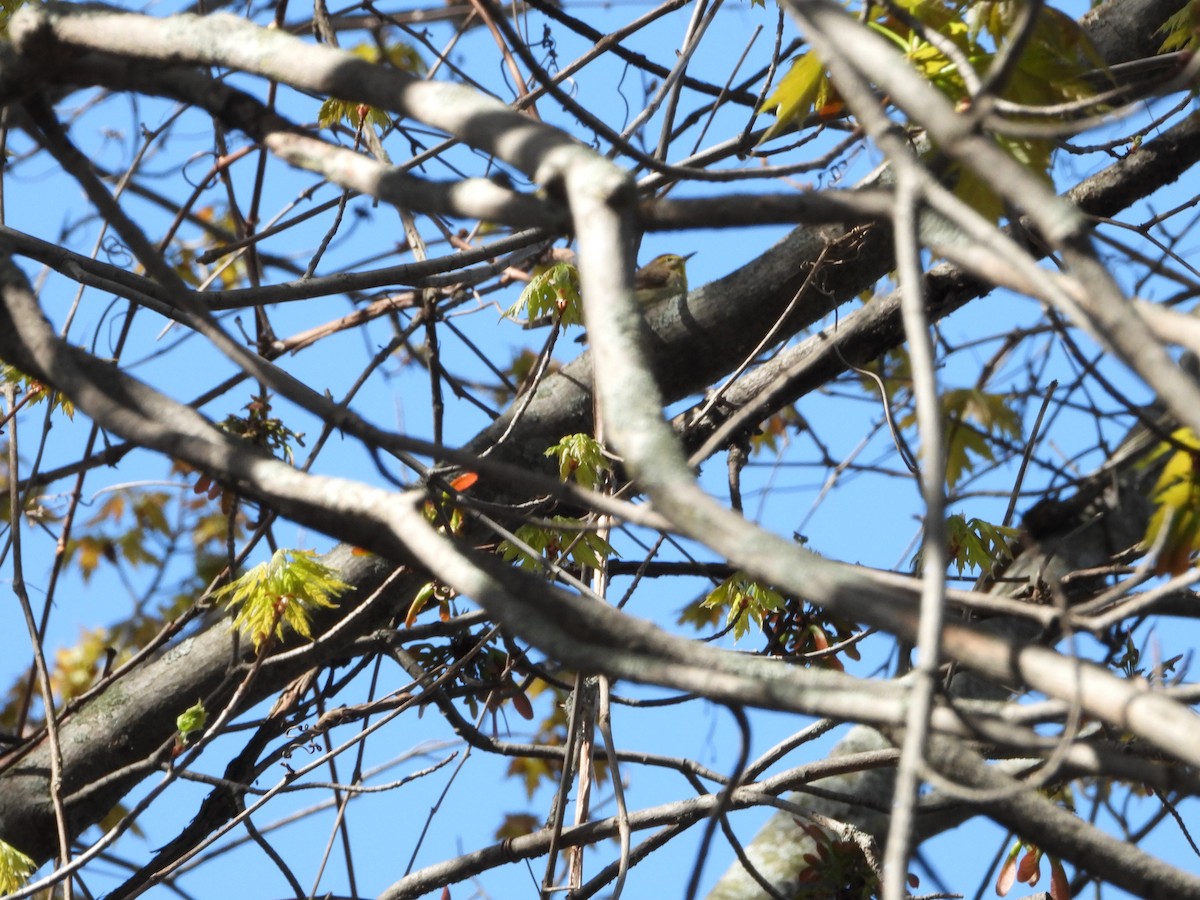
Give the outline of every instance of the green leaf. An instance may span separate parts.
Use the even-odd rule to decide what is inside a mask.
[[[138,837],[145,838],[145,833],[135,820],[131,825],[127,821],[131,811],[125,804],[117,804],[96,823],[101,832],[108,832],[122,823],[125,822],[130,833]]]
[[[442,620],[447,621],[450,616],[449,603],[456,595],[452,589],[435,581],[431,581],[424,584],[418,591],[410,605],[403,625],[407,628],[412,627],[417,618],[431,601],[437,602]]]
[[[519,757],[508,764],[507,775],[519,777],[526,791],[527,796],[531,801],[543,781],[554,783],[557,778],[557,772],[561,768],[548,759],[529,757]]]
[[[335,98],[329,98],[324,101],[319,109],[317,117],[318,126],[322,128],[330,128],[337,124],[344,119],[348,119],[350,115],[350,108],[352,104]]]
[[[102,627],[81,631],[75,644],[57,649],[54,655],[54,665],[51,675],[51,686],[60,699],[65,703],[83,694],[95,684],[97,677],[108,660],[108,655],[117,641],[109,629]]]
[[[165,507],[170,498],[165,492],[147,492],[137,496],[132,505],[132,511],[136,519],[138,526],[147,531],[153,531],[166,536],[171,535],[171,527],[167,521],[165,511]]]
[[[888,37],[902,49],[907,59],[923,77],[956,102],[965,94],[965,82],[957,66],[935,45],[902,27],[899,31],[893,30],[900,23],[889,20],[886,25],[876,24],[873,29]],[[944,10],[936,10],[936,14],[929,13],[930,4],[925,4],[925,14],[917,16],[927,28],[931,28],[955,45],[974,65],[986,60],[986,54],[971,53],[968,25],[953,14],[944,14]]]
[[[36,868],[34,860],[5,841],[0,840],[0,894],[9,894],[17,891],[25,885]]]
[[[568,558],[577,565],[594,569],[601,568],[606,558],[617,555],[614,548],[595,531],[586,531],[578,534],[578,539],[568,545]]]
[[[190,735],[203,731],[207,721],[207,713],[202,701],[198,700],[196,704],[186,710],[178,716],[176,722],[178,731],[184,743],[188,742]]]
[[[69,419],[73,419],[75,409],[73,404],[65,395],[52,390],[36,379],[24,374],[13,366],[0,362],[0,384],[10,383],[18,388],[18,397],[27,397],[29,403],[35,405],[48,400],[51,410],[60,409]]]
[[[949,563],[957,568],[958,575],[968,568],[983,572],[989,570],[995,563],[1013,558],[1009,542],[1019,536],[1019,529],[996,525],[977,518],[967,520],[963,514],[953,514],[946,519]],[[914,559],[914,566],[919,572],[923,559],[923,554],[919,553]]]
[[[160,561],[157,555],[149,550],[145,543],[146,531],[140,527],[135,528],[116,538],[115,547],[126,561],[132,565],[158,565]]]
[[[68,560],[74,560],[78,566],[85,583],[89,582],[91,576],[98,567],[102,559],[116,561],[116,555],[112,540],[108,537],[85,535],[76,540],[69,540],[67,544],[65,554]]]
[[[304,434],[295,432],[286,426],[280,418],[270,415],[272,407],[268,393],[253,395],[244,408],[248,413],[244,416],[230,414],[220,423],[220,427],[228,433],[259,446],[275,451],[279,451],[283,459],[289,464],[293,464],[294,454],[292,446],[293,441],[300,446],[304,447]]]
[[[718,604],[708,605],[706,596],[697,601],[690,602],[681,609],[676,621],[677,624],[689,624],[698,631],[705,630],[715,627],[722,618],[723,611]]]
[[[572,263],[556,262],[540,271],[536,271],[516,302],[506,312],[504,317],[518,319],[526,316],[531,322],[545,321],[549,323],[557,321],[564,325],[583,325],[583,319],[578,270]]]
[[[1095,93],[1094,81],[1088,77],[1096,70],[1104,70],[1107,66],[1075,20],[1048,6],[1040,11],[1031,36],[1000,92],[1002,99],[1032,107],[1052,105],[1085,99]],[[998,44],[1009,39],[1012,29],[1020,19],[1021,5],[1008,0],[975,4],[971,11],[972,42],[979,29],[987,31]],[[1049,140],[1021,139],[993,135],[999,146],[1028,170],[1048,183],[1054,144]],[[955,184],[955,194],[993,222],[1005,212],[1000,197],[974,172],[963,172]],[[985,73],[990,66],[995,54],[975,52],[969,55],[977,68]]]
[[[501,542],[497,551],[506,562],[516,562],[519,567],[532,571],[543,571],[545,567],[543,560],[550,559],[561,564],[564,560],[575,566],[583,568],[600,568],[606,558],[618,556],[614,548],[594,531],[579,530],[580,520],[559,516],[552,518],[551,523],[561,523],[563,527],[559,528],[529,524],[518,528],[514,535],[538,555],[534,556],[506,539]]]
[[[600,484],[604,477],[612,471],[612,463],[605,454],[602,445],[594,438],[584,433],[576,433],[564,437],[557,443],[546,450],[544,455],[557,457],[559,467],[559,478],[564,482],[571,478],[586,489],[593,490]]]
[[[953,487],[972,471],[979,460],[994,461],[991,443],[1004,438],[1019,440],[1022,432],[1019,414],[1011,405],[1012,399],[1009,395],[989,393],[976,388],[947,390],[942,397],[948,486]],[[900,419],[900,427],[907,428],[915,424],[916,419],[914,411]]]
[[[957,197],[991,222],[998,222],[1005,213],[1004,202],[987,179],[976,172],[956,164],[950,171],[956,175],[953,191]],[[1048,185],[1052,184],[1049,172],[1054,146],[1052,141],[1030,139],[1024,140],[1011,138],[1001,135],[992,135],[999,147],[1011,156],[1027,170]]]
[[[783,611],[785,604],[784,596],[777,591],[751,578],[747,573],[739,571],[729,577],[708,594],[700,606],[705,608],[726,610],[726,623],[732,626],[734,638],[739,641],[748,631],[752,623],[761,627],[764,619],[769,614]]]
[[[343,120],[356,130],[366,122],[381,129],[389,124],[389,118],[383,110],[370,105],[330,98],[323,102],[318,112],[318,125],[323,128],[331,128]]]
[[[921,23],[923,33],[892,15],[884,5],[868,5],[867,26],[888,40],[921,76],[956,104],[970,103],[965,80],[956,62],[923,35],[931,32],[953,45],[977,73],[986,74],[997,55],[978,41],[981,32],[989,35],[997,47],[1016,37],[1011,31],[1022,20],[1023,0],[998,0],[968,4],[938,0],[895,0],[895,4]],[[1091,73],[1106,66],[1078,24],[1060,11],[1046,6],[1040,10],[1031,35],[998,92],[1003,99],[1026,106],[1035,107],[1079,100],[1092,95],[1096,89]],[[776,120],[764,135],[764,142],[815,112],[823,116],[838,115],[843,109],[823,65],[811,52],[797,57],[763,108],[776,113]],[[1000,197],[977,175],[958,166],[949,172],[957,195],[990,220],[998,220],[1004,211]],[[1051,141],[994,136],[998,144],[1025,168],[1047,180],[1053,147]]]
[[[911,390],[912,380],[911,361],[906,350],[901,347],[889,350],[880,356],[864,365],[862,369],[875,373],[883,383],[889,405],[895,405],[898,393]],[[865,375],[860,374],[859,379],[865,392],[873,398],[879,395],[879,386],[875,380]]]
[[[225,602],[227,609],[239,608],[230,627],[238,629],[253,641],[256,652],[270,636],[282,640],[285,624],[303,637],[311,638],[311,616],[318,607],[331,608],[337,605],[331,600],[351,587],[333,575],[333,570],[317,561],[313,551],[277,550],[269,561],[254,567],[237,580],[215,592],[214,599]]]
[[[771,95],[763,102],[763,112],[774,112],[776,119],[763,135],[760,144],[774,138],[792,124],[803,120],[812,112],[829,112],[836,114],[830,107],[836,107],[839,112],[841,105],[823,64],[814,53],[809,52],[795,58],[788,71],[780,81]]]
[[[420,54],[413,46],[401,41],[385,44],[382,54],[377,43],[362,43],[350,50],[351,54],[372,63],[378,63],[385,58],[391,66],[409,74],[422,75],[428,70]]]
[[[389,116],[384,110],[367,104],[330,98],[323,102],[318,113],[318,126],[324,128],[329,128],[344,120],[356,130],[367,124],[383,129],[390,124]],[[379,63],[385,58],[391,66],[409,74],[420,75],[426,71],[426,66],[418,51],[413,47],[403,42],[396,42],[385,46],[382,54],[377,44],[360,44],[349,51],[352,55],[371,63]]]
[[[1163,53],[1185,50],[1194,52],[1200,45],[1200,4],[1192,0],[1188,0],[1180,10],[1171,16],[1156,30],[1155,34],[1161,34],[1165,36],[1158,52]]]
[[[1155,569],[1158,573],[1180,574],[1190,567],[1192,554],[1200,549],[1200,472],[1197,467],[1197,457],[1200,452],[1200,439],[1189,428],[1180,428],[1171,434],[1174,443],[1163,441],[1152,453],[1145,465],[1176,448],[1166,463],[1150,496],[1155,507],[1141,544],[1142,548],[1147,550],[1161,542]]]

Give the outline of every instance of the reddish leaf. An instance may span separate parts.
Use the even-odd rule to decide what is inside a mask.
[[[526,720],[532,720],[534,716],[534,712],[530,701],[524,692],[518,692],[512,696],[512,703],[513,707],[520,716]]]
[[[1017,876],[1019,880],[1032,886],[1036,884],[1040,877],[1040,851],[1036,849],[1029,849],[1021,860],[1018,869]]]
[[[1051,884],[1050,893],[1052,900],[1070,900],[1071,894],[1070,885],[1061,861],[1056,858],[1051,858]]]
[[[1016,853],[1011,853],[1003,864],[998,875],[995,888],[997,896],[1006,896],[1016,882]]]
[[[465,491],[475,484],[479,478],[478,474],[473,472],[465,472],[451,480],[450,485],[453,489],[460,492]]]

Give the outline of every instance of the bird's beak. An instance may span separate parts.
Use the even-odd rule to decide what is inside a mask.
[[[690,253],[683,256],[682,258],[685,262],[695,256],[698,251],[694,251]]]

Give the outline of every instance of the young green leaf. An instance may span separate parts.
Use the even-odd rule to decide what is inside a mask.
[[[894,0],[890,8],[901,7],[910,18],[895,16],[887,4],[867,5],[866,25],[889,41],[921,76],[956,104],[971,103],[967,83],[957,61],[945,53],[943,46],[950,43],[975,71],[986,74],[997,54],[977,40],[984,31],[998,47],[1015,38],[1010,32],[1022,19],[1022,4],[1013,0],[992,0],[968,4],[938,0]],[[996,93],[1005,100],[1032,108],[1083,99],[1096,91],[1086,76],[1105,65],[1079,26],[1066,15],[1047,6],[1038,10],[1032,33]],[[823,118],[842,114],[842,105],[821,61],[811,51],[796,58],[762,108],[775,112],[776,120],[763,135],[764,142],[815,112]],[[957,196],[994,221],[1005,212],[1000,198],[982,178],[967,170],[949,171]],[[1053,146],[1048,140],[996,138],[999,145],[1030,171],[1046,179]],[[929,40],[929,34],[937,34],[938,41]]]
[[[565,560],[576,567],[600,568],[605,558],[618,556],[613,547],[594,531],[580,531],[578,520],[565,517],[555,517],[550,521],[562,524],[563,528],[547,527],[532,524],[523,526],[515,532],[515,536],[538,555],[532,556],[526,550],[507,540],[501,542],[497,550],[506,562],[516,562],[519,567],[533,571],[544,571],[543,560],[548,559],[561,563]]]
[[[559,322],[563,325],[583,325],[583,319],[578,270],[573,264],[566,262],[556,262],[535,273],[516,302],[505,313],[505,317],[516,319],[526,317],[532,322]]]
[[[38,380],[26,375],[10,365],[0,362],[0,384],[10,383],[19,389],[17,395],[27,398],[28,402],[35,405],[48,400],[51,410],[60,409],[69,419],[73,419],[75,409],[73,403],[61,393],[51,390]]]
[[[558,457],[560,479],[566,482],[570,477],[586,489],[594,490],[612,469],[611,461],[604,455],[603,446],[594,438],[581,432],[564,437],[556,444],[547,449],[544,455]]]
[[[955,565],[960,576],[967,567],[984,573],[998,562],[1012,558],[1012,552],[1008,542],[1019,535],[1019,529],[996,525],[977,518],[966,520],[962,514],[954,514],[947,518],[947,533],[950,564]],[[920,555],[913,561],[920,567]]]
[[[947,390],[943,395],[942,401],[946,447],[947,485],[953,487],[972,471],[979,460],[993,461],[994,457],[991,447],[992,442],[1005,438],[1020,439],[1021,425],[1019,414],[1010,404],[1012,398],[1007,395],[988,393],[975,388]],[[899,423],[902,429],[915,425],[915,412],[902,418]]]
[[[1200,439],[1189,428],[1181,428],[1172,433],[1173,444],[1165,441],[1151,454],[1145,465],[1176,448],[1166,463],[1150,495],[1155,507],[1141,544],[1144,550],[1158,545],[1160,549],[1155,565],[1155,572],[1179,574],[1190,568],[1192,554],[1200,549],[1200,473],[1197,466],[1197,458],[1200,453]]]
[[[777,591],[752,579],[747,573],[738,571],[733,574],[709,593],[701,605],[706,608],[722,609],[726,611],[726,623],[732,626],[734,638],[738,640],[748,632],[751,624],[761,627],[764,619],[769,614],[783,611],[785,607],[784,597]]]
[[[768,141],[782,132],[791,124],[803,120],[812,112],[833,115],[840,109],[841,103],[823,65],[816,54],[810,52],[798,56],[770,96],[763,102],[763,111],[774,111],[775,121],[764,133],[760,143]]]
[[[7,894],[15,892],[25,885],[36,868],[34,860],[5,841],[0,840],[0,894]]]
[[[390,121],[386,111],[366,104],[330,98],[323,102],[318,114],[318,125],[323,128],[329,128],[344,120],[356,130],[367,124],[382,129],[387,127]],[[385,47],[382,54],[377,44],[361,44],[350,50],[351,54],[372,63],[379,63],[385,58],[391,66],[409,74],[420,75],[426,71],[426,65],[416,49],[404,42],[396,42]]]
[[[1157,52],[1164,53],[1179,51],[1195,51],[1200,45],[1200,5],[1192,0],[1186,0],[1184,6],[1177,12],[1171,16],[1154,33],[1166,36]]]
[[[220,423],[220,427],[228,433],[273,451],[279,451],[283,459],[290,465],[293,461],[293,450],[291,445],[293,441],[300,446],[304,447],[304,434],[295,432],[286,426],[280,418],[269,415],[272,408],[269,397],[265,392],[255,396],[242,408],[247,410],[247,416],[229,415]]]
[[[177,730],[183,743],[187,743],[192,735],[203,731],[207,721],[207,712],[202,701],[198,700],[195,704],[186,710],[177,717]]]
[[[251,569],[238,579],[214,593],[214,599],[225,602],[227,609],[238,608],[232,626],[251,639],[257,652],[269,637],[283,638],[285,624],[304,637],[311,638],[311,616],[318,607],[332,608],[337,605],[331,601],[350,587],[334,576],[332,570],[318,561],[313,551],[277,550],[270,560]]]

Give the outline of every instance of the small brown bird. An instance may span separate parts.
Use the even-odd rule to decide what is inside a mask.
[[[695,253],[683,255],[668,253],[657,256],[634,273],[633,285],[635,302],[644,307],[649,307],[664,301],[686,295],[688,288],[686,263]],[[540,274],[526,289],[521,299],[507,314],[512,318],[521,308],[534,309],[534,303],[526,298],[538,296],[536,290],[546,290],[539,286],[539,278],[546,277]],[[546,327],[563,318],[561,305],[558,316],[541,314],[524,323],[526,329]],[[572,264],[567,263],[565,267],[572,273],[573,294],[565,294],[560,290],[555,299],[559,304],[567,302],[566,297],[574,296],[574,303],[578,303],[578,277]],[[537,307],[539,314],[546,308],[547,302],[543,300]],[[585,334],[576,339],[579,343],[587,339]],[[565,268],[561,263],[557,268]]]
[[[686,294],[688,289],[686,263],[695,253],[684,255],[670,253],[657,256],[644,266],[638,269],[634,275],[634,298],[640,305],[650,306],[665,300]]]
[[[683,255],[671,253],[658,255],[648,263],[635,271],[633,280],[635,302],[644,307],[650,307],[668,300],[686,295],[688,288],[686,263],[695,253]],[[575,338],[575,343],[586,343],[587,337],[586,332]]]

